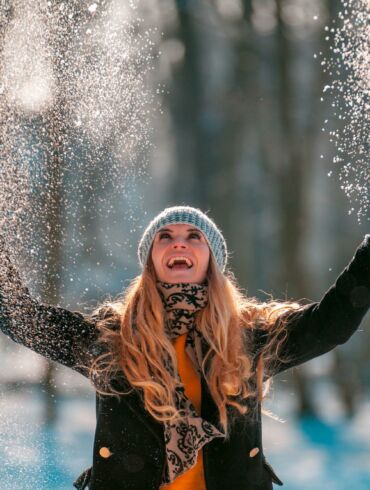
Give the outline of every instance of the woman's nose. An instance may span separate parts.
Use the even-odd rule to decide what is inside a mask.
[[[187,246],[186,242],[184,240],[180,239],[175,239],[173,243],[173,248],[176,249],[186,248]]]

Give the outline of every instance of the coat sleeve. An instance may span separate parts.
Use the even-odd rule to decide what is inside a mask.
[[[81,314],[58,307],[44,305],[36,301],[31,295],[11,261],[2,236],[0,236],[0,330],[14,341],[27,347],[39,354],[51,360],[58,362],[75,370],[86,376],[88,372],[86,368],[91,363],[97,332],[94,321],[86,318]]]
[[[308,361],[329,351],[338,345],[346,342],[357,329],[370,306],[370,235],[368,234],[359,246],[349,264],[342,272],[334,283],[325,294],[320,302],[311,303],[295,311],[284,315],[287,336],[281,344],[279,359],[274,361],[268,370],[268,376],[273,376],[280,372]],[[263,344],[268,340],[268,334],[264,333],[258,341]]]

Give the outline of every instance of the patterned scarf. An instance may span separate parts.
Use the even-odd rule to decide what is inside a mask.
[[[162,485],[169,484],[196,464],[198,451],[206,444],[216,437],[226,437],[215,426],[203,419],[196,411],[192,403],[185,394],[183,387],[177,387],[176,392],[176,406],[184,415],[183,419],[164,423],[164,438],[166,446],[166,463],[162,479]],[[162,298],[166,314],[165,331],[168,337],[172,340],[183,334],[187,333],[185,349],[191,360],[200,378],[201,375],[202,351],[201,345],[202,335],[197,329],[195,321],[196,313],[207,305],[208,297],[208,291],[207,284],[185,283],[173,284],[157,282],[157,287]],[[178,373],[174,369],[169,360],[166,366],[173,376],[181,381]]]

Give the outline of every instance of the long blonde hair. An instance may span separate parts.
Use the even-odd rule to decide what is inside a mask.
[[[279,319],[283,313],[300,308],[298,303],[276,301],[260,302],[254,298],[247,297],[237,286],[234,276],[230,272],[222,274],[211,256],[208,272],[208,303],[196,316],[197,326],[210,348],[204,357],[201,369],[211,395],[218,408],[220,423],[227,437],[229,417],[226,405],[233,406],[241,413],[247,413],[248,407],[242,402],[255,395],[261,402],[267,393],[263,391],[263,383],[266,377],[266,366],[278,356],[279,348],[285,337],[284,322]],[[123,296],[112,302],[106,302],[92,313],[99,319],[96,324],[99,331],[99,340],[105,347],[105,352],[96,358],[90,368],[90,378],[100,380],[97,392],[103,395],[119,395],[123,393],[113,387],[111,381],[121,371],[131,387],[142,393],[145,409],[158,421],[168,421],[180,417],[175,405],[175,390],[178,382],[165,367],[164,360],[168,356],[177,370],[177,359],[174,347],[164,331],[164,310],[162,301],[156,286],[156,277],[153,264],[150,257],[143,273],[132,281]],[[257,327],[273,332],[258,359],[256,373],[253,373],[252,352],[248,352],[248,337]],[[257,374],[257,385],[252,383],[253,374]]]

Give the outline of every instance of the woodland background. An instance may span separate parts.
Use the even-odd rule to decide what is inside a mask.
[[[325,28],[338,22],[338,12],[344,7],[339,0],[152,0],[137,2],[54,2],[0,2],[0,47],[5,53],[9,31],[22,10],[35,16],[49,8],[61,31],[52,42],[54,96],[45,108],[16,103],[1,89],[2,158],[14,162],[14,149],[22,147],[16,163],[41,170],[31,175],[33,191],[27,201],[33,205],[20,214],[27,226],[17,221],[14,256],[35,297],[45,302],[87,311],[105,298],[119,294],[139,270],[136,255],[136,245],[146,224],[165,206],[180,204],[196,206],[208,212],[224,232],[231,254],[230,267],[247,293],[262,300],[268,297],[319,300],[351,258],[369,228],[367,218],[358,223],[343,192],[334,161],[336,149],[330,141],[329,128],[341,123],[334,119],[330,95],[323,96],[323,89],[330,81],[320,61],[331,56]],[[358,430],[360,418],[368,429],[370,374],[370,320],[367,315],[361,327],[346,345],[277,379],[269,405],[273,412],[288,419],[285,427],[267,419],[264,433],[268,451],[283,470],[278,473],[288,489],[301,488],[345,488],[358,477],[358,490],[370,482],[370,432]],[[86,442],[86,466],[93,429],[93,391],[86,380],[12,343],[2,335],[0,345],[4,368],[0,374],[3,442],[7,441],[2,458],[5,463],[2,476],[15,484],[20,473],[34,483],[20,488],[70,488],[57,483],[77,476],[80,460],[71,430],[82,431],[78,440]],[[141,63],[129,59],[144,85],[127,84],[134,98],[125,104],[103,97],[103,104],[111,104],[111,132],[101,139],[76,130],[70,122],[69,94],[65,89],[65,59],[73,59],[79,25],[99,26],[108,11],[130,23],[130,44],[148,33],[151,43],[140,50]],[[62,438],[65,459],[72,461],[55,476],[56,455],[35,474],[31,468],[38,461],[33,451],[37,437],[47,438],[46,450],[52,455]],[[127,66],[113,63],[107,72],[107,52],[101,58],[95,53],[85,59],[85,70],[98,68],[103,92],[115,66],[124,82]],[[335,465],[346,457],[345,445],[356,451],[358,467],[344,463],[341,472]],[[76,423],[58,429],[65,414],[59,407],[66,407]],[[24,414],[39,428],[25,437]],[[127,117],[132,107],[141,125],[131,133],[135,120]],[[305,456],[300,465],[295,464],[294,450]],[[34,137],[42,151],[32,152]],[[2,56],[2,77],[8,66]],[[136,145],[126,145],[133,133]],[[10,444],[7,437],[11,432],[16,436]],[[34,244],[39,253],[32,256]]]

